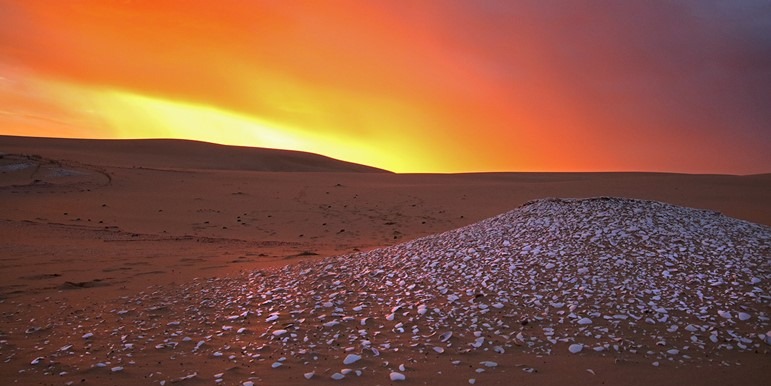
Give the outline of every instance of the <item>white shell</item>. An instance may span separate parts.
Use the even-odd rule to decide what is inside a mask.
[[[389,375],[390,380],[393,381],[402,381],[406,380],[406,376],[404,374],[397,372],[391,372]]]
[[[349,365],[354,363],[360,360],[362,357],[358,355],[354,354],[348,354],[344,360],[343,362],[345,365]]]

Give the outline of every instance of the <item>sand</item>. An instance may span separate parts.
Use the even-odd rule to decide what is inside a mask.
[[[56,329],[72,329],[70,325],[55,325],[46,330],[28,334],[24,331],[57,313],[70,323],[99,318],[106,323],[120,323],[118,318],[104,318],[101,313],[143,293],[162,292],[210,278],[233,278],[248,273],[388,246],[461,227],[510,210],[536,198],[613,196],[655,200],[684,206],[713,210],[740,219],[771,226],[771,174],[748,176],[663,174],[659,173],[492,173],[470,174],[394,174],[319,157],[288,152],[264,152],[181,141],[91,141],[0,137],[0,227],[2,254],[0,264],[0,308],[4,321],[0,330],[0,378],[19,384],[158,384],[160,379],[146,378],[161,368],[182,377],[185,370],[216,374],[217,361],[187,355],[183,366],[168,352],[136,352],[135,362],[160,361],[162,365],[113,373],[101,368],[89,369],[97,353],[76,352],[71,359],[79,370],[61,376],[29,363],[52,348]],[[621,361],[596,355],[556,355],[541,357],[509,351],[504,371],[480,375],[477,384],[563,384],[569,382],[592,384],[674,384],[697,380],[701,384],[768,384],[768,353],[763,351],[756,354],[738,353],[721,365],[666,365],[656,369],[642,361]],[[270,367],[234,368],[223,384],[240,384],[252,371],[263,375],[274,384],[306,384],[306,379],[270,372]],[[433,372],[453,373],[453,366],[439,365],[434,369],[421,368],[422,375],[410,374],[407,382],[431,382]],[[182,384],[213,384],[213,377],[185,379]],[[525,364],[539,369],[537,374],[526,373],[513,364]],[[313,382],[335,383],[327,377]]]

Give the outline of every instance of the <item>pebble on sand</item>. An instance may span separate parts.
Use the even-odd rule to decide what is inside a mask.
[[[362,357],[358,355],[354,354],[348,354],[344,360],[343,362],[345,365],[349,365],[354,363],[360,360]]]
[[[397,372],[391,372],[389,376],[391,381],[402,381],[406,380],[406,376],[404,374]]]

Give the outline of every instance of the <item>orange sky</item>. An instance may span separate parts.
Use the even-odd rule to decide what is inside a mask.
[[[748,174],[771,172],[771,6],[761,1],[612,2],[542,1],[377,1],[29,0],[0,0],[0,134],[92,138],[186,138],[229,144],[302,150],[401,172],[528,171],[600,171],[621,170]]]

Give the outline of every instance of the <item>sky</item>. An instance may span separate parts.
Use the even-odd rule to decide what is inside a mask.
[[[253,0],[0,0],[0,134],[76,138],[183,138],[226,144],[300,150],[401,172],[543,171],[649,171],[742,174],[771,173],[771,1],[673,1],[427,0],[335,0],[315,1]]]

